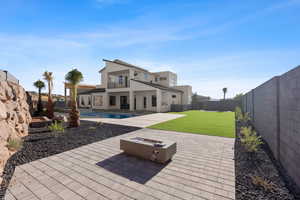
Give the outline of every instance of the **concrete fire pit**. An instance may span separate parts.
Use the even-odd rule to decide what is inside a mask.
[[[146,159],[161,163],[165,163],[171,159],[176,152],[177,148],[176,142],[168,141],[162,141],[150,139],[139,137],[135,137],[133,138],[129,138],[121,139],[120,142],[120,149],[124,151],[124,153]]]

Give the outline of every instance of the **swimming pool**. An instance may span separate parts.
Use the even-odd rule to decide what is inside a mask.
[[[83,117],[91,117],[108,118],[121,119],[133,117],[138,116],[134,114],[118,113],[112,113],[96,112],[88,112],[86,113],[81,113],[80,116]]]

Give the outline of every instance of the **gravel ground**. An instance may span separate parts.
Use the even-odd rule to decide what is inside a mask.
[[[257,153],[251,157],[246,153],[238,138],[237,137],[235,147],[235,159],[236,181],[236,199],[239,200],[292,200],[296,199],[293,194],[291,194],[287,187],[286,183],[283,178],[280,174],[274,162],[266,144],[261,145]],[[265,190],[263,187],[254,185],[252,181],[252,176],[258,176],[262,178],[267,181],[272,188],[272,190]]]
[[[3,180],[1,184],[0,193],[0,200],[4,195],[6,190],[12,176],[14,172],[15,166],[21,165],[32,161],[46,157],[66,151],[88,144],[112,137],[124,134],[133,131],[140,129],[136,127],[123,126],[111,124],[99,124],[94,122],[86,121],[81,121],[81,126],[77,128],[68,128],[62,133],[58,133],[50,132],[46,129],[31,129],[29,135],[24,138],[24,143],[22,149],[13,155],[8,161],[5,167],[4,171]]]

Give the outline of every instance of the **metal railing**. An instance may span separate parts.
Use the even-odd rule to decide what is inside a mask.
[[[7,71],[5,70],[0,70],[0,80],[3,81],[9,81],[14,83],[19,84],[19,80],[16,78],[11,74]]]
[[[129,81],[125,82],[127,81],[124,81],[123,84],[118,83],[114,82],[108,82],[108,89],[119,88],[128,88],[129,86]]]

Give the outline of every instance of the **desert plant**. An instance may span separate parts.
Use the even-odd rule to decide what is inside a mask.
[[[47,112],[47,118],[48,116],[51,120],[54,116],[54,112],[52,96],[53,82],[53,73],[51,72],[46,71],[43,73],[44,81],[45,79],[48,83],[48,95]]]
[[[51,132],[64,132],[64,128],[62,123],[59,123],[56,121],[49,126],[48,127]]]
[[[235,109],[235,116],[237,121],[241,121],[243,118],[243,114],[240,107],[237,106]]]
[[[245,124],[247,124],[251,119],[250,114],[247,112],[245,112],[245,113],[241,115],[241,117],[240,121],[244,123]]]
[[[41,92],[42,90],[45,86],[44,82],[40,80],[37,81],[33,83],[35,84],[33,84],[37,89],[38,87],[38,99],[37,108],[37,112],[40,116],[42,114],[43,110],[43,108],[41,96]]]
[[[222,91],[223,91],[223,95],[224,95],[223,97],[224,101],[226,96],[227,90],[227,88],[223,88]]]
[[[241,142],[245,149],[248,153],[253,153],[257,152],[258,148],[261,144],[263,144],[261,137],[262,136],[257,136],[257,135],[256,131],[252,130],[252,127],[242,127],[240,133],[241,131],[240,138]]]
[[[7,142],[7,145],[6,145],[9,150],[12,151],[17,151],[21,149],[23,145],[23,140],[18,138],[9,138]]]
[[[251,176],[251,177],[252,182],[255,186],[263,188],[264,190],[268,192],[272,192],[275,191],[275,186],[272,182],[265,179],[259,176]]]
[[[83,80],[83,76],[81,72],[76,69],[74,69],[72,70],[66,74],[65,78],[68,83],[70,83],[72,88],[71,93],[71,102],[70,121],[70,127],[77,127],[80,125],[79,116],[79,111],[77,107],[77,87],[79,83]]]

